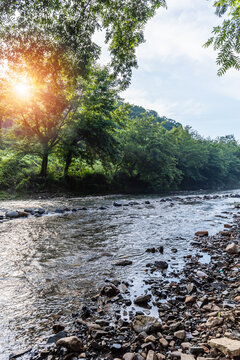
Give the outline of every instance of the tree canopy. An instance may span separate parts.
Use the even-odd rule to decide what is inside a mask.
[[[111,67],[115,76],[124,88],[129,84],[133,67],[137,67],[136,52],[136,47],[144,41],[144,37],[143,30],[147,20],[153,16],[156,10],[161,6],[166,6],[165,0],[116,0],[112,1],[98,0],[64,0],[60,1],[44,0],[2,0],[0,6],[0,16],[2,48],[1,47],[2,56],[6,51],[9,58],[9,49],[15,41],[22,45],[28,44],[28,50],[31,51],[37,43],[39,36],[44,36],[47,42],[51,42],[54,46],[54,52],[68,55],[73,63],[76,71],[82,74],[86,72],[91,64],[100,56],[100,48],[94,41],[93,37],[96,31],[104,31],[105,35],[105,41],[108,45],[111,57]]]
[[[227,70],[231,68],[235,68],[236,70],[240,70],[240,10],[240,4],[239,0],[218,0],[213,3],[216,8],[216,14],[220,17],[227,13],[228,17],[224,19],[222,25],[214,27],[213,32],[213,36],[207,41],[205,45],[206,47],[213,46],[214,50],[218,50],[217,63],[218,67],[219,65],[218,74],[220,76],[226,73]]]

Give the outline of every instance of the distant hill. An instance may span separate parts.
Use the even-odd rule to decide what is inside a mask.
[[[133,119],[137,117],[142,117],[143,114],[147,114],[156,118],[156,121],[162,123],[160,122],[165,122],[164,126],[167,130],[171,130],[174,126],[175,127],[183,126],[179,123],[172,119],[170,119],[164,116],[162,117],[160,117],[156,111],[152,110],[147,110],[144,108],[140,106],[132,105],[130,105],[130,109],[129,116]]]

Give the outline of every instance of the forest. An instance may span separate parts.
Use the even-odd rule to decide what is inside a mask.
[[[61,192],[66,191],[84,194],[101,193],[161,192],[180,189],[196,189],[225,188],[239,185],[240,165],[240,145],[231,134],[216,139],[204,138],[189,127],[184,127],[176,121],[157,114],[154,110],[127,103],[121,98],[121,92],[130,85],[133,67],[137,67],[136,47],[144,42],[143,26],[156,12],[157,8],[166,6],[165,1],[138,1],[137,4],[126,1],[111,4],[107,2],[97,1],[82,2],[81,7],[77,1],[50,2],[37,0],[30,2],[12,2],[3,1],[0,10],[1,29],[0,34],[1,72],[0,83],[0,190],[4,193],[47,191]],[[228,42],[233,23],[238,24],[235,5],[215,1],[216,12],[221,15],[230,8],[234,19],[213,30],[214,36],[204,45],[213,47],[220,52],[217,59],[220,76],[231,67],[237,68],[237,34]],[[100,66],[98,62],[101,49],[93,40],[94,32],[105,30],[105,41],[109,48],[111,60],[108,66]],[[225,50],[219,47],[220,43],[226,46]]]
[[[174,120],[159,116],[157,112],[123,102],[119,94],[119,90],[107,67],[94,67],[86,80],[81,83],[81,92],[64,98],[64,93],[55,95],[51,89],[35,94],[33,103],[29,100],[26,89],[15,89],[15,104],[6,104],[1,127],[1,142],[0,177],[1,191],[16,192],[51,191],[60,192],[64,191],[83,194],[124,192],[125,193],[150,192],[162,192],[180,189],[214,189],[238,186],[240,175],[240,146],[232,135],[221,137],[214,140],[204,138],[189,127],[184,127]]]

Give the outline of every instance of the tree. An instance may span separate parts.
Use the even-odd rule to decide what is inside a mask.
[[[18,142],[17,146],[22,148],[23,152],[28,153],[34,153],[40,156],[42,160],[40,175],[45,177],[47,173],[48,157],[53,148],[58,144],[62,130],[69,120],[76,108],[76,101],[81,98],[81,87],[73,83],[71,76],[67,77],[66,71],[67,67],[62,65],[67,59],[66,57],[56,56],[53,51],[54,45],[50,43],[47,45],[44,39],[39,39],[36,47],[30,51],[26,44],[19,52],[17,60],[15,57],[18,51],[18,46],[13,50],[13,56],[8,63],[8,72],[4,73],[2,78],[1,99],[3,98],[14,122],[14,126],[11,130]],[[16,93],[16,87],[26,86],[28,94],[24,93]]]
[[[175,138],[176,136],[177,148],[176,154],[177,162],[177,168],[182,172],[182,177],[181,186],[184,188],[191,188],[207,179],[202,175],[201,170],[206,166],[207,160],[207,150],[205,146],[202,138],[189,127],[183,128],[179,127],[174,130]]]
[[[126,107],[119,104],[120,99],[118,93],[118,89],[114,80],[114,77],[110,75],[107,67],[102,68],[93,68],[87,80],[82,82],[82,97],[78,108],[65,131],[61,144],[62,151],[65,159],[65,178],[68,174],[68,170],[74,157],[84,159],[88,164],[92,165],[96,160],[100,160],[105,166],[108,165],[118,157],[119,153],[119,143],[115,135],[116,129],[120,126],[126,114]]]
[[[216,15],[221,16],[228,12],[228,18],[223,21],[222,25],[213,28],[213,36],[207,41],[205,45],[206,47],[213,46],[214,50],[218,50],[217,63],[218,67],[219,65],[218,74],[220,76],[225,74],[228,69],[233,68],[240,70],[240,8],[240,4],[239,0],[218,0],[213,4],[216,8]]]
[[[165,129],[163,124],[156,122],[155,117],[149,116],[145,113],[142,117],[130,120],[127,124],[126,129],[122,130],[119,135],[123,146],[123,153],[121,162],[119,166],[120,170],[119,173],[123,175],[126,174],[128,179],[132,181],[137,185],[145,185],[146,188],[159,191],[160,190],[169,189],[176,186],[180,180],[181,176],[181,172],[177,169],[176,148],[176,139],[173,131],[169,131]]]
[[[165,0],[120,0],[116,1],[90,0],[58,0],[54,1],[38,0],[23,0],[19,1],[7,0],[2,0],[0,6],[0,37],[2,41],[2,55],[7,51],[7,56],[9,56],[8,48],[12,46],[13,41],[17,41],[23,45],[31,39],[32,43],[37,43],[39,34],[43,34],[55,44],[55,53],[60,49],[62,53],[70,54],[75,70],[82,75],[88,71],[89,67],[100,56],[100,49],[93,39],[94,32],[102,30],[105,32],[105,40],[109,47],[111,58],[111,65],[113,72],[118,78],[124,88],[129,84],[131,76],[132,68],[137,66],[136,55],[136,47],[144,41],[143,29],[148,19],[152,17],[160,6],[166,6]]]

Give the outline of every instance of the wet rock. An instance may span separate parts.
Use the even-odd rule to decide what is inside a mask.
[[[67,333],[65,331],[61,331],[59,332],[55,335],[49,337],[47,341],[47,344],[51,344],[56,343],[59,339],[64,338],[68,337],[67,336]]]
[[[227,231],[220,231],[220,234],[223,236],[231,237],[231,233]]]
[[[24,211],[18,211],[18,217],[28,217],[29,215],[30,214]]]
[[[135,201],[131,201],[127,204],[131,206],[137,205],[140,205],[139,202]]]
[[[224,337],[222,338],[216,339],[212,339],[208,341],[208,343],[212,348],[217,349],[223,353],[228,356],[233,356],[235,357],[240,356],[240,341],[236,340],[229,339],[229,338]]]
[[[35,210],[31,208],[28,208],[24,209],[24,213],[25,212],[33,214],[35,213]]]
[[[101,289],[100,294],[102,295],[106,295],[104,296],[111,297],[116,296],[120,292],[118,288],[113,284],[110,284],[105,286]]]
[[[127,266],[132,264],[132,261],[131,260],[123,259],[125,260],[120,260],[114,263],[116,266]]]
[[[113,203],[113,206],[117,207],[121,207],[122,205],[120,202],[116,201]]]
[[[134,298],[134,303],[137,304],[144,304],[148,303],[151,299],[151,295],[150,294],[146,295],[140,296],[135,299]]]
[[[118,352],[122,349],[122,345],[117,343],[113,343],[115,344],[112,344],[111,349],[113,352]]]
[[[43,214],[45,213],[45,209],[41,208],[40,207],[37,211],[38,213],[42,215]]]
[[[206,273],[200,270],[199,269],[196,273],[196,275],[200,278],[207,278],[208,276]]]
[[[184,340],[186,335],[186,334],[185,330],[180,330],[175,332],[174,331],[174,336],[179,339],[182,340]]]
[[[13,354],[10,354],[9,356],[9,360],[11,359],[15,359],[19,357],[21,357],[26,354],[30,352],[32,349],[30,348],[31,349],[21,350]]]
[[[168,267],[168,263],[164,261],[155,261],[154,264],[155,267],[162,270],[166,270]]]
[[[140,333],[144,331],[147,333],[154,333],[159,331],[160,329],[161,331],[161,324],[160,320],[157,320],[156,318],[144,315],[137,315],[134,319],[131,325],[135,332]]]
[[[240,251],[240,249],[238,245],[234,243],[232,243],[228,245],[225,250],[228,254],[238,254]]]
[[[232,228],[232,225],[228,224],[224,224],[224,227],[227,228]]]
[[[81,311],[80,315],[82,319],[86,319],[91,315],[91,311],[90,308],[84,305],[83,305],[81,309]]]
[[[55,213],[63,214],[64,213],[64,209],[57,208],[56,210],[55,208]]]
[[[208,236],[209,232],[208,234],[208,231],[199,231],[195,233],[195,236],[203,237]]]
[[[52,327],[53,331],[55,334],[59,333],[59,332],[64,330],[65,327],[63,325],[56,323],[58,324],[54,324]]]
[[[8,218],[18,218],[19,216],[19,212],[17,211],[10,211],[6,212],[5,216]]]
[[[71,351],[76,352],[81,352],[83,348],[81,340],[76,336],[69,336],[71,337],[67,337],[59,339],[56,343],[56,345],[60,347],[62,346],[66,348]]]
[[[151,253],[155,253],[156,252],[156,248],[152,247],[154,248],[148,248],[147,247],[146,252]]]
[[[41,217],[41,214],[37,213],[34,213],[34,216],[37,218]]]
[[[164,251],[164,249],[163,245],[160,245],[157,249],[162,255]]]

